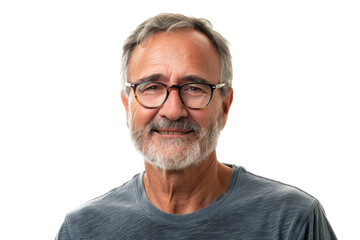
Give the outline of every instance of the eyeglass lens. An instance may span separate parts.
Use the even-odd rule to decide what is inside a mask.
[[[201,108],[208,104],[209,100],[211,99],[211,95],[212,91],[210,86],[206,84],[200,84],[194,83],[196,84],[188,84],[181,86],[180,95],[183,102],[187,107],[194,108]],[[157,83],[142,83],[137,86],[136,91],[136,96],[139,103],[146,107],[157,107],[164,103],[167,96],[167,86]]]

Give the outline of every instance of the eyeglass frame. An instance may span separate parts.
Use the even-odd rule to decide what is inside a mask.
[[[159,105],[155,107],[149,107],[144,105],[138,100],[137,93],[136,89],[138,85],[143,84],[148,82],[143,82],[133,83],[125,82],[124,86],[130,87],[132,88],[134,92],[135,98],[140,105],[146,108],[150,109],[154,109],[159,108],[163,106],[167,100],[170,93],[170,88],[174,88],[178,89],[178,94],[180,99],[184,106],[191,109],[198,110],[202,109],[209,105],[213,97],[213,93],[215,89],[219,89],[228,84],[226,83],[212,84],[206,83],[202,83],[192,82],[181,85],[175,85],[167,86],[166,84],[158,82],[150,82],[152,83],[156,83],[164,86],[166,89],[167,94],[163,102]],[[184,102],[181,96],[181,89],[185,86],[190,85],[192,84],[201,84],[209,86],[211,90],[209,101],[203,106],[199,108],[195,108],[187,106]]]

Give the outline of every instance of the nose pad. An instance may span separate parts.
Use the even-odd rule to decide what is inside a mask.
[[[184,105],[183,101],[180,95],[180,90],[179,86],[175,85],[171,86],[170,86],[168,90],[169,92],[169,94],[168,99],[173,91],[174,91],[176,92],[172,94],[174,94],[177,95],[173,97],[176,97],[177,96],[181,103]]]
[[[172,85],[169,89],[169,94],[165,102],[159,111],[160,116],[168,118],[170,120],[176,120],[182,117],[187,117],[187,112],[184,104],[182,101],[180,96],[178,87]]]

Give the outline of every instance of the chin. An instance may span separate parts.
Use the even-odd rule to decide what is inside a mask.
[[[188,145],[184,146],[180,146],[173,143],[168,145],[169,144],[158,146],[160,145],[150,145],[144,155],[145,161],[153,166],[165,171],[166,170],[171,171],[182,170],[188,167],[198,164],[204,160],[205,158],[201,152],[200,143],[195,143]]]

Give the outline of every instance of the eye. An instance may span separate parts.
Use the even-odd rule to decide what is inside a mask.
[[[198,87],[192,86],[190,86],[188,90],[189,91],[195,92],[198,91],[204,91]]]
[[[183,87],[182,92],[188,94],[198,94],[196,95],[202,94],[206,94],[210,91],[209,86],[202,84],[191,84]]]
[[[150,94],[162,93],[166,88],[162,85],[157,83],[143,83],[145,84],[140,84],[137,89],[138,93],[143,94],[143,93]]]
[[[155,90],[159,89],[159,86],[157,85],[150,85],[152,86],[148,86],[143,90],[146,91],[151,90]]]

